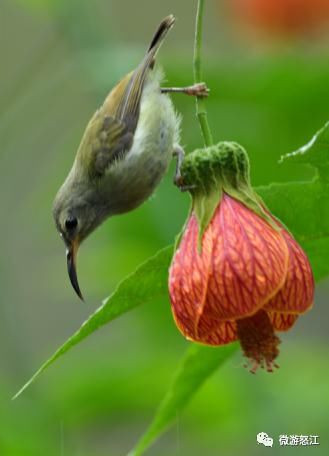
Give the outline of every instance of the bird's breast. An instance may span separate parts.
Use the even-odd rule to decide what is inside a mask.
[[[141,101],[140,114],[132,146],[124,158],[118,160],[109,170],[104,182],[107,187],[109,209],[112,214],[126,212],[136,207],[142,203],[152,194],[167,170],[172,156],[174,145],[178,140],[179,122],[169,96],[162,94],[157,80],[151,79],[146,81]]]

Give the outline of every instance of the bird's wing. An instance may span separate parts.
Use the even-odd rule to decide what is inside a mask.
[[[116,160],[123,158],[130,149],[132,144],[139,117],[141,100],[145,81],[150,70],[153,66],[156,54],[167,33],[174,23],[174,16],[168,16],[160,24],[153,38],[150,46],[144,58],[138,67],[131,73],[126,76],[109,94],[103,105],[95,114],[88,126],[82,141],[78,155],[84,169],[88,169],[89,175],[100,177],[104,175],[109,166]]]
[[[92,175],[100,177],[103,175],[111,163],[122,158],[127,151],[130,150],[133,140],[133,132],[129,131],[127,124],[110,115],[105,115],[102,120],[102,124],[92,145],[92,159],[89,165],[89,171]]]
[[[129,132],[126,124],[113,115],[113,111],[105,109],[105,104],[94,114],[87,127],[81,142],[77,155],[77,163],[79,167],[83,172],[88,174],[92,178],[97,178],[102,177],[111,163],[122,156],[126,150],[130,149],[133,138],[133,133]]]
[[[134,133],[136,128],[139,116],[140,104],[143,89],[149,70],[153,68],[156,55],[167,34],[172,27],[175,21],[174,16],[170,15],[163,20],[158,27],[144,58],[140,64],[132,74],[126,86],[122,97],[119,103],[116,112],[116,117],[126,123],[128,130]]]
[[[132,74],[126,86],[123,94],[116,110],[116,118],[124,122],[127,126],[128,130],[134,133],[138,122],[140,107],[140,103],[144,86],[144,84],[151,66],[153,63],[153,53],[148,53],[141,63]]]
[[[136,70],[121,81],[111,92],[108,96],[103,105],[95,114],[88,125],[78,153],[79,160],[83,163],[84,168],[88,170],[88,174],[92,177],[100,177],[105,174],[107,169],[114,161],[122,159],[131,148],[139,117],[141,99],[144,83],[148,73],[152,56],[147,56]]]

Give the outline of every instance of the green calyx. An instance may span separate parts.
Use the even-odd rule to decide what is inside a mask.
[[[279,229],[267,212],[265,205],[250,185],[250,172],[249,159],[247,153],[243,147],[236,143],[232,142],[221,142],[213,146],[202,149],[198,149],[186,156],[181,167],[181,174],[184,187],[188,189],[192,197],[192,209],[197,217],[200,229],[199,232],[199,245],[201,246],[202,235],[210,222],[218,205],[219,205],[224,192],[239,201],[268,222],[275,229]]]

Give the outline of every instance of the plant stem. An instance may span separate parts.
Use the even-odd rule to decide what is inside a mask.
[[[198,4],[196,20],[195,40],[194,55],[194,82],[198,83],[202,82],[202,63],[201,59],[202,43],[203,21],[204,10],[205,0],[198,0]],[[196,97],[196,112],[204,140],[205,146],[209,147],[209,146],[213,145],[213,140],[209,125],[208,123],[206,107],[205,106],[205,97]]]

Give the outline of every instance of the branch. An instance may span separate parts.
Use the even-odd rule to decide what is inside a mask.
[[[202,82],[202,63],[201,59],[202,43],[203,21],[203,17],[205,0],[198,0],[198,6],[196,20],[195,42],[194,53],[194,81],[196,84]],[[205,98],[200,96],[196,98],[196,112],[202,133],[204,141],[206,147],[213,145],[213,140],[209,125],[208,123],[206,107],[205,106]]]

